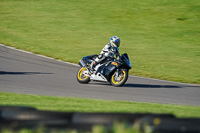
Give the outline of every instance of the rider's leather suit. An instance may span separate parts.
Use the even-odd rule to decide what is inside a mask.
[[[95,65],[106,60],[108,57],[114,58],[115,54],[118,59],[119,57],[119,51],[118,47],[114,47],[109,43],[106,45],[105,46],[102,50],[98,57],[91,63],[91,67],[93,70],[94,65]]]

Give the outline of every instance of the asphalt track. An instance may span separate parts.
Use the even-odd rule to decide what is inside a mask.
[[[79,66],[75,64],[66,63],[30,53],[14,49],[6,46],[0,45],[0,92],[9,92],[26,94],[43,95],[55,96],[70,97],[90,98],[94,99],[113,100],[125,101],[142,102],[146,102],[168,104],[172,104],[191,105],[200,106],[200,85],[187,84],[167,81],[139,77],[135,76],[129,76],[129,79],[123,87],[112,87],[109,83],[103,82],[95,82],[93,81],[88,84],[81,84],[77,82],[76,78],[76,74],[79,68]]]

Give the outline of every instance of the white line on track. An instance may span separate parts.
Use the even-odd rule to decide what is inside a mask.
[[[23,50],[14,48],[15,47],[6,46],[2,44],[0,44],[0,46],[8,48],[14,50],[19,51],[25,53],[34,55],[48,59],[53,60],[64,63],[76,66],[80,66],[78,64],[70,63],[71,62],[66,62],[61,60],[57,60],[53,58],[42,55],[33,53],[28,51]]]
[[[0,45],[0,46],[12,49],[18,51],[23,52],[29,54],[35,55],[41,57],[53,60],[64,63],[69,64],[75,66],[80,66],[78,64],[70,63],[71,62],[66,62],[61,60],[57,60],[53,58],[38,54],[33,53],[28,51],[23,50],[8,46],[1,44]],[[180,84],[181,86],[181,84],[184,85],[188,85],[199,86],[200,88],[200,85],[195,84],[183,83],[172,81],[163,80],[150,78],[142,77],[137,76],[129,75],[130,77],[137,78],[147,79],[152,80],[165,82],[172,83]]]

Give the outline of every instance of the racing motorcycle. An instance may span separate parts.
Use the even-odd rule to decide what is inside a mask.
[[[90,55],[82,58],[79,62],[79,64],[81,67],[78,72],[76,78],[77,76],[77,81],[80,83],[86,84],[90,82],[91,80],[96,81],[101,81],[110,82],[113,86],[117,87],[121,86],[127,81],[128,77],[128,73],[131,68],[131,63],[130,61],[127,53],[123,54],[122,54],[119,59],[111,58],[109,58],[101,64],[97,64],[92,71],[91,67],[90,69],[90,64],[96,59],[98,55]]]

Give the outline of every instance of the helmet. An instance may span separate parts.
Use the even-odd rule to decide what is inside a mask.
[[[112,36],[114,37],[111,37],[110,41],[111,45],[117,47],[115,46],[119,47],[120,45],[120,38],[116,36]]]

